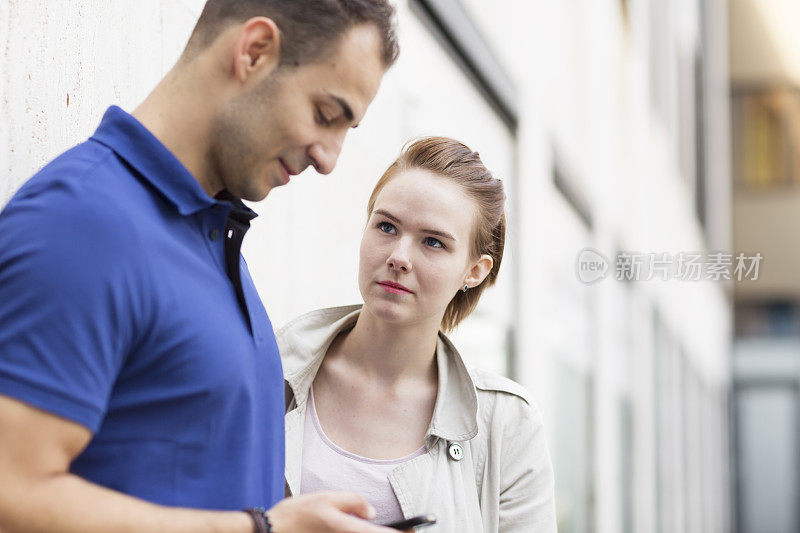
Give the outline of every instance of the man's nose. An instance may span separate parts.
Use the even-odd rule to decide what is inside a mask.
[[[309,155],[315,168],[319,173],[327,175],[332,172],[335,166],[343,144],[346,132],[334,134],[323,142],[319,142],[312,145],[309,150]]]

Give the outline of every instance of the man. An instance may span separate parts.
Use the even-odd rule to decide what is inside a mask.
[[[347,131],[362,119],[397,51],[390,5],[384,0],[209,0],[180,60],[132,115],[111,107],[92,138],[55,159],[20,189],[0,216],[0,531],[95,532],[160,532],[343,531],[372,532],[388,531],[351,515],[369,518],[371,509],[359,495],[330,493],[284,500],[283,378],[273,331],[240,254],[241,241],[254,215],[240,200],[258,201],[311,164],[322,174],[332,171]],[[271,506],[266,514],[242,509]]]

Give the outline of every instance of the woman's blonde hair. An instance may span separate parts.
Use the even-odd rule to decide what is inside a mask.
[[[424,137],[409,142],[404,147],[399,157],[388,167],[375,186],[368,201],[367,210],[368,218],[372,214],[378,195],[388,182],[398,173],[410,169],[420,169],[429,171],[462,187],[465,193],[477,203],[477,218],[471,252],[472,258],[476,259],[485,253],[493,259],[492,269],[482,283],[466,292],[458,291],[446,308],[441,325],[443,331],[450,331],[474,310],[484,289],[495,283],[503,255],[506,223],[504,208],[506,199],[502,180],[495,179],[482,162],[478,153],[474,152],[461,142],[445,137]]]

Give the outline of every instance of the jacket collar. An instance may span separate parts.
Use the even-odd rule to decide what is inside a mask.
[[[279,330],[276,336],[283,362],[285,379],[292,392],[297,405],[305,405],[310,388],[329,346],[338,334],[354,326],[359,315],[362,305],[354,305],[317,310],[297,318]],[[439,384],[433,416],[425,437],[434,436],[450,441],[464,441],[473,438],[478,432],[477,417],[478,403],[473,381],[460,355],[447,337],[440,331],[436,352]]]

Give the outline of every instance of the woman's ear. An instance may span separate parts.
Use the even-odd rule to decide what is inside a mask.
[[[493,258],[487,254],[483,254],[473,265],[464,281],[465,284],[470,288],[480,285],[492,270],[493,264]]]

